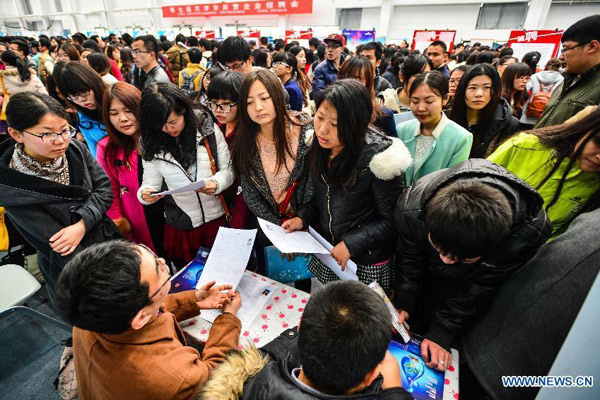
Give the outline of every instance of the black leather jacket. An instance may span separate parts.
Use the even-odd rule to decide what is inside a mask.
[[[384,261],[392,257],[394,241],[396,235],[393,223],[393,213],[396,201],[403,188],[403,174],[411,162],[410,154],[400,139],[386,137],[370,129],[366,136],[366,142],[359,156],[357,167],[356,184],[349,189],[331,185],[325,173],[318,177],[312,176],[314,191],[311,202],[298,213],[306,226],[311,225],[334,246],[343,240],[346,245],[353,261],[359,264],[366,265]]]
[[[406,310],[410,316],[409,322],[417,320],[425,337],[448,349],[453,340],[468,322],[472,322],[483,310],[494,293],[511,274],[532,258],[551,233],[551,224],[543,207],[543,199],[533,188],[503,168],[487,160],[481,159],[470,159],[451,169],[444,169],[430,174],[419,180],[399,198],[395,214],[395,223],[399,234],[396,247],[395,306]],[[444,264],[429,242],[424,217],[424,207],[437,190],[449,183],[458,179],[478,180],[500,189],[507,197],[513,207],[514,217],[513,227],[506,241],[488,256],[473,264]],[[438,282],[445,293],[438,298],[437,304],[432,304],[432,294],[425,296],[426,288],[433,281]]]

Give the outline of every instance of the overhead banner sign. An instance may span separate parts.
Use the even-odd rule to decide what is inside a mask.
[[[285,42],[288,43],[289,41],[298,40],[310,40],[313,36],[313,32],[309,30],[309,31],[287,30],[285,32]]]
[[[415,30],[414,32],[411,51],[418,50],[422,52],[434,41],[441,40],[446,44],[448,53],[452,51],[453,44],[455,39],[456,31],[452,30],[444,30],[440,31],[432,30]]]
[[[543,30],[534,30],[528,31],[512,30],[510,36],[508,46],[514,50],[513,56],[520,60],[527,52],[538,51],[541,55],[538,66],[543,68],[550,59],[557,56],[561,42],[563,31]]]
[[[162,6],[163,18],[200,17],[229,16],[258,15],[287,14],[301,14],[312,13],[313,4],[313,0],[275,0],[271,1],[249,1],[229,2],[172,6]]]

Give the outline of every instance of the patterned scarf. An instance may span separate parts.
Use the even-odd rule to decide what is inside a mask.
[[[69,185],[70,179],[67,156],[64,155],[46,163],[42,163],[34,159],[25,153],[23,143],[17,143],[10,164],[10,168],[25,174],[32,175],[64,185]]]

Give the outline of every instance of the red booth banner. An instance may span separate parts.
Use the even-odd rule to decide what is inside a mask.
[[[448,52],[451,52],[453,45],[456,33],[456,31],[452,30],[415,30],[414,32],[412,44],[411,51],[418,50],[422,52],[428,47],[431,42],[435,41],[440,40],[446,43]]]
[[[237,32],[237,36],[239,36],[245,38],[260,38],[260,30],[254,30],[250,29],[242,30],[238,29]]]
[[[313,36],[313,32],[311,31],[304,31],[286,30],[285,37],[285,42],[287,43],[288,41],[297,40],[310,40]]]
[[[514,56],[520,59],[527,53],[533,51],[538,51],[541,55],[540,59],[538,63],[538,67],[543,68],[550,59],[558,56],[559,49],[561,42],[563,31],[545,30],[533,30],[529,31],[513,30],[510,35],[508,46],[513,48]]]
[[[197,30],[194,32],[196,37],[201,38],[210,39],[208,40],[216,39],[216,32],[214,31],[205,31]]]
[[[313,10],[313,0],[273,0],[269,1],[250,1],[228,2],[173,6],[162,6],[163,18],[200,17],[227,16],[254,15],[289,14],[310,14]]]

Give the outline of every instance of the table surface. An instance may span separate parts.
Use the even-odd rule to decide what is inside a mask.
[[[273,296],[247,330],[242,332],[239,347],[240,351],[248,343],[252,343],[259,348],[273,340],[288,328],[296,326],[300,321],[302,313],[310,295],[302,291],[250,271],[245,271],[246,274],[256,277],[276,288]],[[458,374],[459,354],[453,348],[452,353],[453,357],[451,365],[445,374],[444,384],[444,400],[453,400],[459,398]],[[212,324],[198,316],[179,323],[183,331],[195,339],[206,342]]]

